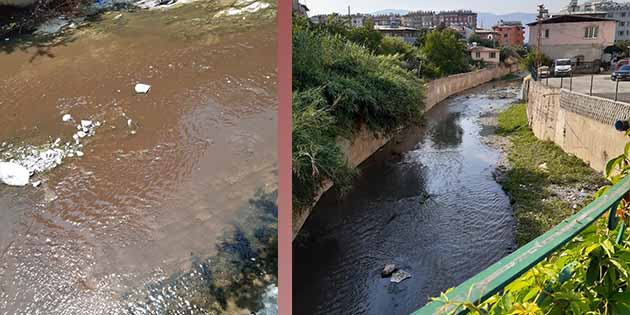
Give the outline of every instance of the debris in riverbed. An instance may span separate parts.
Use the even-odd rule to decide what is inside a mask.
[[[381,275],[383,278],[390,277],[397,269],[395,265],[393,264],[386,264],[383,269],[381,273]]]
[[[41,180],[37,180],[39,181],[32,182],[32,186],[36,188],[40,186],[41,184]]]
[[[24,186],[29,183],[30,174],[28,170],[23,166],[16,163],[10,162],[0,162],[0,181],[7,185],[14,186]]]
[[[73,120],[72,116],[69,114],[64,114],[62,117],[62,121],[65,122],[69,122]]]
[[[64,17],[57,17],[59,18],[54,18],[40,25],[34,33],[37,34],[53,34],[57,33],[61,31],[71,23],[71,22]]]
[[[85,129],[92,127],[93,124],[91,120],[81,120],[81,127]]]
[[[146,94],[150,90],[151,86],[146,84],[139,83],[135,85],[135,92],[138,94]]]
[[[218,12],[214,17],[219,17],[225,15],[229,16],[238,15],[244,13],[254,13],[260,10],[268,8],[271,4],[264,2],[260,1],[256,1],[251,3],[246,6],[239,8],[231,8]],[[236,5],[244,4],[244,1],[237,1]]]
[[[394,283],[399,283],[411,277],[411,274],[401,269],[393,273],[391,278],[390,281]]]

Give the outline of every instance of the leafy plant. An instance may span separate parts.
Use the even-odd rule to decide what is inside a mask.
[[[420,49],[425,61],[434,69],[436,73],[440,76],[455,74],[469,71],[469,55],[465,45],[457,37],[456,32],[450,29],[445,29],[441,31],[436,30],[427,34],[424,39],[424,44]]]
[[[312,25],[306,21],[296,20],[293,31],[293,121],[293,196],[296,207],[309,206],[325,181],[332,181],[338,189],[343,189],[351,180],[354,171],[348,167],[336,141],[339,136],[352,137],[359,126],[363,125],[376,134],[390,132],[402,126],[417,122],[421,116],[423,105],[423,83],[413,72],[406,70],[400,54],[388,55],[377,55],[364,45],[360,45],[340,33],[333,34],[320,26]],[[393,45],[403,50],[409,47]]]

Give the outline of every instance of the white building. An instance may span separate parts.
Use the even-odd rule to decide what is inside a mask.
[[[630,40],[630,2],[620,3],[608,0],[600,1],[586,1],[580,4],[579,5],[578,0],[571,0],[566,9],[561,11],[560,14],[571,14],[588,15],[607,18],[617,20],[617,28],[615,34],[615,40]]]

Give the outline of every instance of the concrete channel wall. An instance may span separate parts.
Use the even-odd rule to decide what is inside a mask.
[[[584,94],[563,89],[546,87],[541,82],[537,82],[527,78],[523,86],[528,86],[527,98],[528,102],[527,109],[528,122],[533,132],[537,138],[554,142],[566,152],[573,154],[584,161],[597,171],[603,172],[607,161],[612,157],[623,153],[625,145],[630,139],[614,128],[614,123],[618,120],[627,120],[630,115],[630,104],[619,102],[604,98]]]
[[[509,67],[502,66],[474,71],[450,76],[427,82],[425,86],[426,93],[424,111],[428,111],[433,107],[450,96],[499,78],[511,73],[518,71],[518,65],[513,65]],[[349,165],[355,167],[362,163],[383,146],[392,138],[389,136],[377,137],[366,128],[362,127],[354,139],[339,138],[337,142],[340,146],[346,157]],[[295,238],[297,234],[312,211],[312,207],[308,209],[294,209],[292,222],[293,238]],[[321,196],[325,192],[332,187],[332,182],[325,182],[322,190],[317,194],[313,206]]]

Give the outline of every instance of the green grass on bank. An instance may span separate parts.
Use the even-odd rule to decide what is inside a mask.
[[[512,106],[498,115],[498,134],[509,137],[513,144],[508,155],[508,159],[511,165],[511,170],[507,171],[501,183],[504,189],[512,198],[515,217],[517,221],[516,239],[519,245],[523,245],[557,225],[561,220],[580,210],[586,203],[592,200],[591,196],[583,203],[567,200],[566,196],[558,196],[549,188],[556,185],[576,191],[583,189],[590,195],[592,191],[605,184],[604,178],[578,158],[566,153],[552,142],[539,140],[528,127],[526,112],[526,104],[520,103]],[[577,209],[572,209],[575,204]]]

